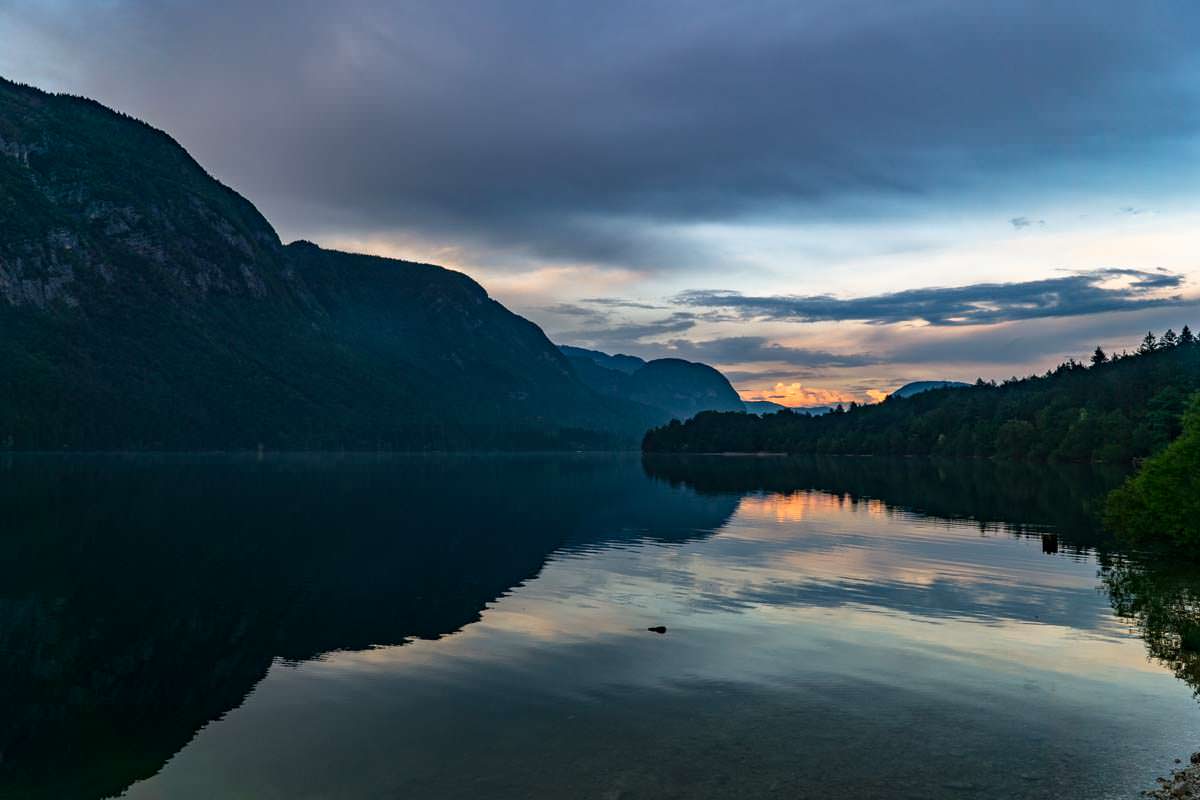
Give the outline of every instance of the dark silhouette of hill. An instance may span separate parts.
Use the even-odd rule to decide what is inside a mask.
[[[744,406],[747,413],[758,414],[774,413],[783,410],[787,407],[772,401],[760,400],[758,401],[744,401]]]
[[[566,359],[537,326],[507,310],[466,275],[429,265],[327,251],[301,241],[286,247],[251,203],[211,177],[167,134],[87,99],[46,93],[0,79],[0,448],[19,449],[376,449],[522,449],[632,445],[652,420],[635,404],[601,396],[579,381]]]
[[[962,388],[970,385],[965,383],[956,381],[917,381],[908,383],[900,387],[890,394],[892,396],[902,398],[909,397],[924,392],[938,389],[955,388]]]
[[[636,356],[621,354],[612,355],[599,351],[566,345],[559,345],[559,349],[573,362],[577,359],[583,359],[605,369],[631,374],[646,364],[645,360]]]
[[[598,351],[562,346],[562,350],[583,382],[605,396],[635,403],[650,408],[656,424],[673,419],[687,419],[701,411],[745,411],[745,405],[724,375],[712,367],[701,363],[669,358],[646,362],[631,356],[623,355],[612,356]]]

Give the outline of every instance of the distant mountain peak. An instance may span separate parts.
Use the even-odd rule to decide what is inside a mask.
[[[905,398],[928,391],[942,389],[967,387],[969,384],[957,381],[947,381],[929,380],[927,381],[917,381],[908,383],[895,390],[890,396],[901,398]]]
[[[745,409],[740,398],[723,374],[709,365],[676,358],[665,358],[648,361],[629,355],[611,355],[590,349],[559,345],[560,350],[568,357],[580,378],[595,390],[606,395],[630,400],[655,409],[660,422],[673,418],[686,419],[701,411],[711,410],[728,411]]]

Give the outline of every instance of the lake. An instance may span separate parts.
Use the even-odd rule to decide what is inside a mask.
[[[1098,468],[875,459],[643,458],[637,455],[405,456],[338,455],[0,456],[0,797],[7,798],[972,798],[1132,798],[1200,746],[1200,657],[1182,643],[1200,639],[1200,579],[1187,567],[1122,550],[1099,531],[1094,510],[1122,473]]]

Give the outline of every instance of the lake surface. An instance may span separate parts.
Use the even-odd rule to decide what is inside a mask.
[[[327,456],[0,456],[0,798],[737,798],[1131,798],[1200,746],[1200,659],[1179,643],[1200,633],[1199,581],[1190,569],[1116,549],[1093,522],[1097,501],[1122,475],[1098,469],[874,459],[642,459],[637,456]]]

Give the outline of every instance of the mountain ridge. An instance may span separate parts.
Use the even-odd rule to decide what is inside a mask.
[[[0,403],[0,447],[12,449],[519,449],[631,446],[654,418],[638,405],[603,396],[581,383],[566,359],[535,324],[507,310],[468,276],[442,267],[326,250],[304,241],[285,245],[252,203],[214,178],[165,132],[87,99],[53,94],[0,79]]]
[[[970,387],[970,384],[958,381],[934,380],[921,380],[907,383],[893,391],[889,396],[901,398],[906,398],[920,393],[942,389]]]
[[[745,404],[724,375],[710,365],[673,358],[662,358],[648,361],[624,354],[613,355],[583,348],[560,345],[559,349],[564,353],[584,383],[606,396],[638,403],[656,411],[656,424],[674,419],[687,419],[702,411],[745,411]]]

